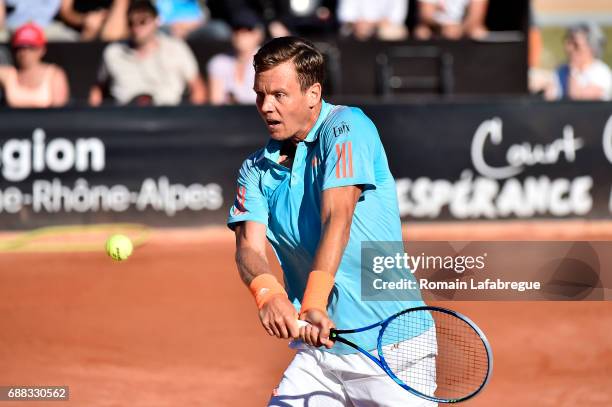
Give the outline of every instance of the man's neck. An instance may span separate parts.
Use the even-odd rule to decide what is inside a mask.
[[[139,56],[145,56],[150,54],[157,48],[158,44],[157,36],[154,36],[142,44],[134,44],[134,48],[136,52]]]
[[[320,101],[313,109],[312,113],[310,117],[307,125],[303,131],[297,133],[292,137],[289,140],[297,146],[298,143],[306,139],[309,133],[313,128],[317,121],[321,113],[322,109],[322,101]]]
[[[595,58],[580,58],[575,61],[573,65],[574,68],[580,70],[578,71],[583,71],[592,65],[595,60]]]

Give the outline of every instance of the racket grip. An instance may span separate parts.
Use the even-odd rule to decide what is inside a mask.
[[[298,327],[300,328],[305,327],[310,325],[311,324],[306,321],[302,320],[297,320]]]
[[[330,335],[329,337],[332,341],[336,341],[337,339],[337,333],[335,329],[333,327],[330,331]],[[308,322],[303,320],[297,320],[298,328],[306,327],[307,326],[312,325]]]

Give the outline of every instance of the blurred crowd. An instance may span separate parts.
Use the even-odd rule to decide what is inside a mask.
[[[612,100],[612,72],[609,66],[601,60],[606,44],[606,38],[604,33],[598,25],[592,22],[574,24],[567,29],[563,40],[563,44],[566,60],[553,71],[545,70],[538,68],[541,49],[541,38],[537,27],[532,27],[529,36],[530,53],[529,58],[529,92],[540,94],[547,100],[591,100],[608,101]]]
[[[252,57],[265,38],[292,35],[328,34],[366,40],[373,38],[389,41],[411,38],[422,40],[441,38],[452,40],[463,38],[484,39],[488,34],[486,18],[489,0],[280,0],[0,0],[0,42],[8,43],[4,50],[0,45],[0,99],[10,107],[61,107],[70,101],[68,78],[61,67],[43,62],[47,41],[103,41],[109,43],[104,50],[95,85],[90,90],[89,104],[95,107],[106,102],[122,105],[176,105],[181,103],[246,104],[254,103]],[[595,25],[583,24],[569,29],[564,43],[568,62],[549,76],[533,70],[530,86],[534,92],[540,92],[548,99],[595,99],[608,100],[612,97],[610,69],[599,59],[606,39]],[[186,41],[200,39],[231,41],[234,52],[214,56],[205,68],[206,80],[200,75],[201,69]],[[409,4],[416,6],[416,21],[409,31],[407,23]]]

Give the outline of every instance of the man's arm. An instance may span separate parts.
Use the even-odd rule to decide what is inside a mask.
[[[603,100],[605,95],[605,89],[602,87],[594,84],[583,86],[578,83],[572,75],[570,75],[568,90],[568,95],[570,99],[575,100]]]
[[[435,19],[435,15],[437,8],[437,4],[429,1],[418,1],[418,13],[419,23],[426,25],[430,27],[436,27],[439,25]]]
[[[323,270],[335,275],[341,260],[350,236],[350,229],[355,208],[362,191],[361,186],[346,186],[324,190],[322,196],[321,212],[322,232],[320,241],[312,266],[314,270]]]
[[[271,274],[266,255],[266,226],[258,222],[246,221],[235,225],[236,247],[235,259],[240,276],[245,285],[251,287],[253,280],[266,274]],[[284,339],[291,338],[297,338],[299,334],[297,323],[297,312],[284,292],[272,296],[264,303],[259,312],[261,323],[269,335]]]
[[[60,18],[65,22],[74,27],[82,27],[84,24],[85,14],[79,12],[74,9],[74,0],[62,0],[60,8],[59,13]]]
[[[431,39],[433,32],[432,30],[438,26],[438,25],[434,18],[437,6],[436,4],[428,1],[417,1],[418,13],[418,19],[417,24],[414,30],[414,34],[417,39],[426,40]]]
[[[58,67],[54,67],[53,79],[52,84],[52,107],[60,107],[65,106],[68,102],[70,95],[68,80],[65,72],[62,68]]]
[[[464,23],[464,32],[469,36],[473,38],[481,38],[486,35],[487,31],[485,23],[488,7],[488,0],[472,0],[468,6]]]
[[[352,221],[355,208],[362,191],[362,186],[351,185],[324,190],[322,194],[321,215],[322,229],[320,242],[314,258],[312,269],[329,273],[335,275],[349,240]],[[329,339],[330,329],[334,327],[333,321],[329,320],[326,311],[314,308],[306,311],[301,317],[312,325],[300,329],[300,338],[305,342],[314,346],[324,345],[329,348],[334,345]]]
[[[100,39],[104,41],[115,41],[127,37],[128,33],[128,28],[127,13],[130,2],[129,0],[113,0],[112,4],[108,12],[108,16],[104,23],[100,33]]]
[[[88,101],[89,105],[93,107],[97,107],[101,105],[103,101],[103,92],[101,86],[97,85],[93,85],[90,90]]]
[[[204,82],[199,74],[188,83],[189,91],[189,97],[192,104],[200,105],[206,103],[206,87]]]

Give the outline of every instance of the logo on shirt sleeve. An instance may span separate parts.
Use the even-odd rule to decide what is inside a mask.
[[[237,189],[237,193],[236,198],[234,205],[233,215],[238,216],[248,212],[245,206],[246,194],[246,187],[244,186],[239,185]]]
[[[344,121],[342,121],[338,126],[334,126],[333,129],[334,137],[339,137],[345,135],[346,135],[350,132],[350,128],[348,124]]]
[[[337,156],[336,169],[336,178],[349,178],[353,177],[352,149],[352,142],[348,141],[349,142],[337,143],[335,146]]]

